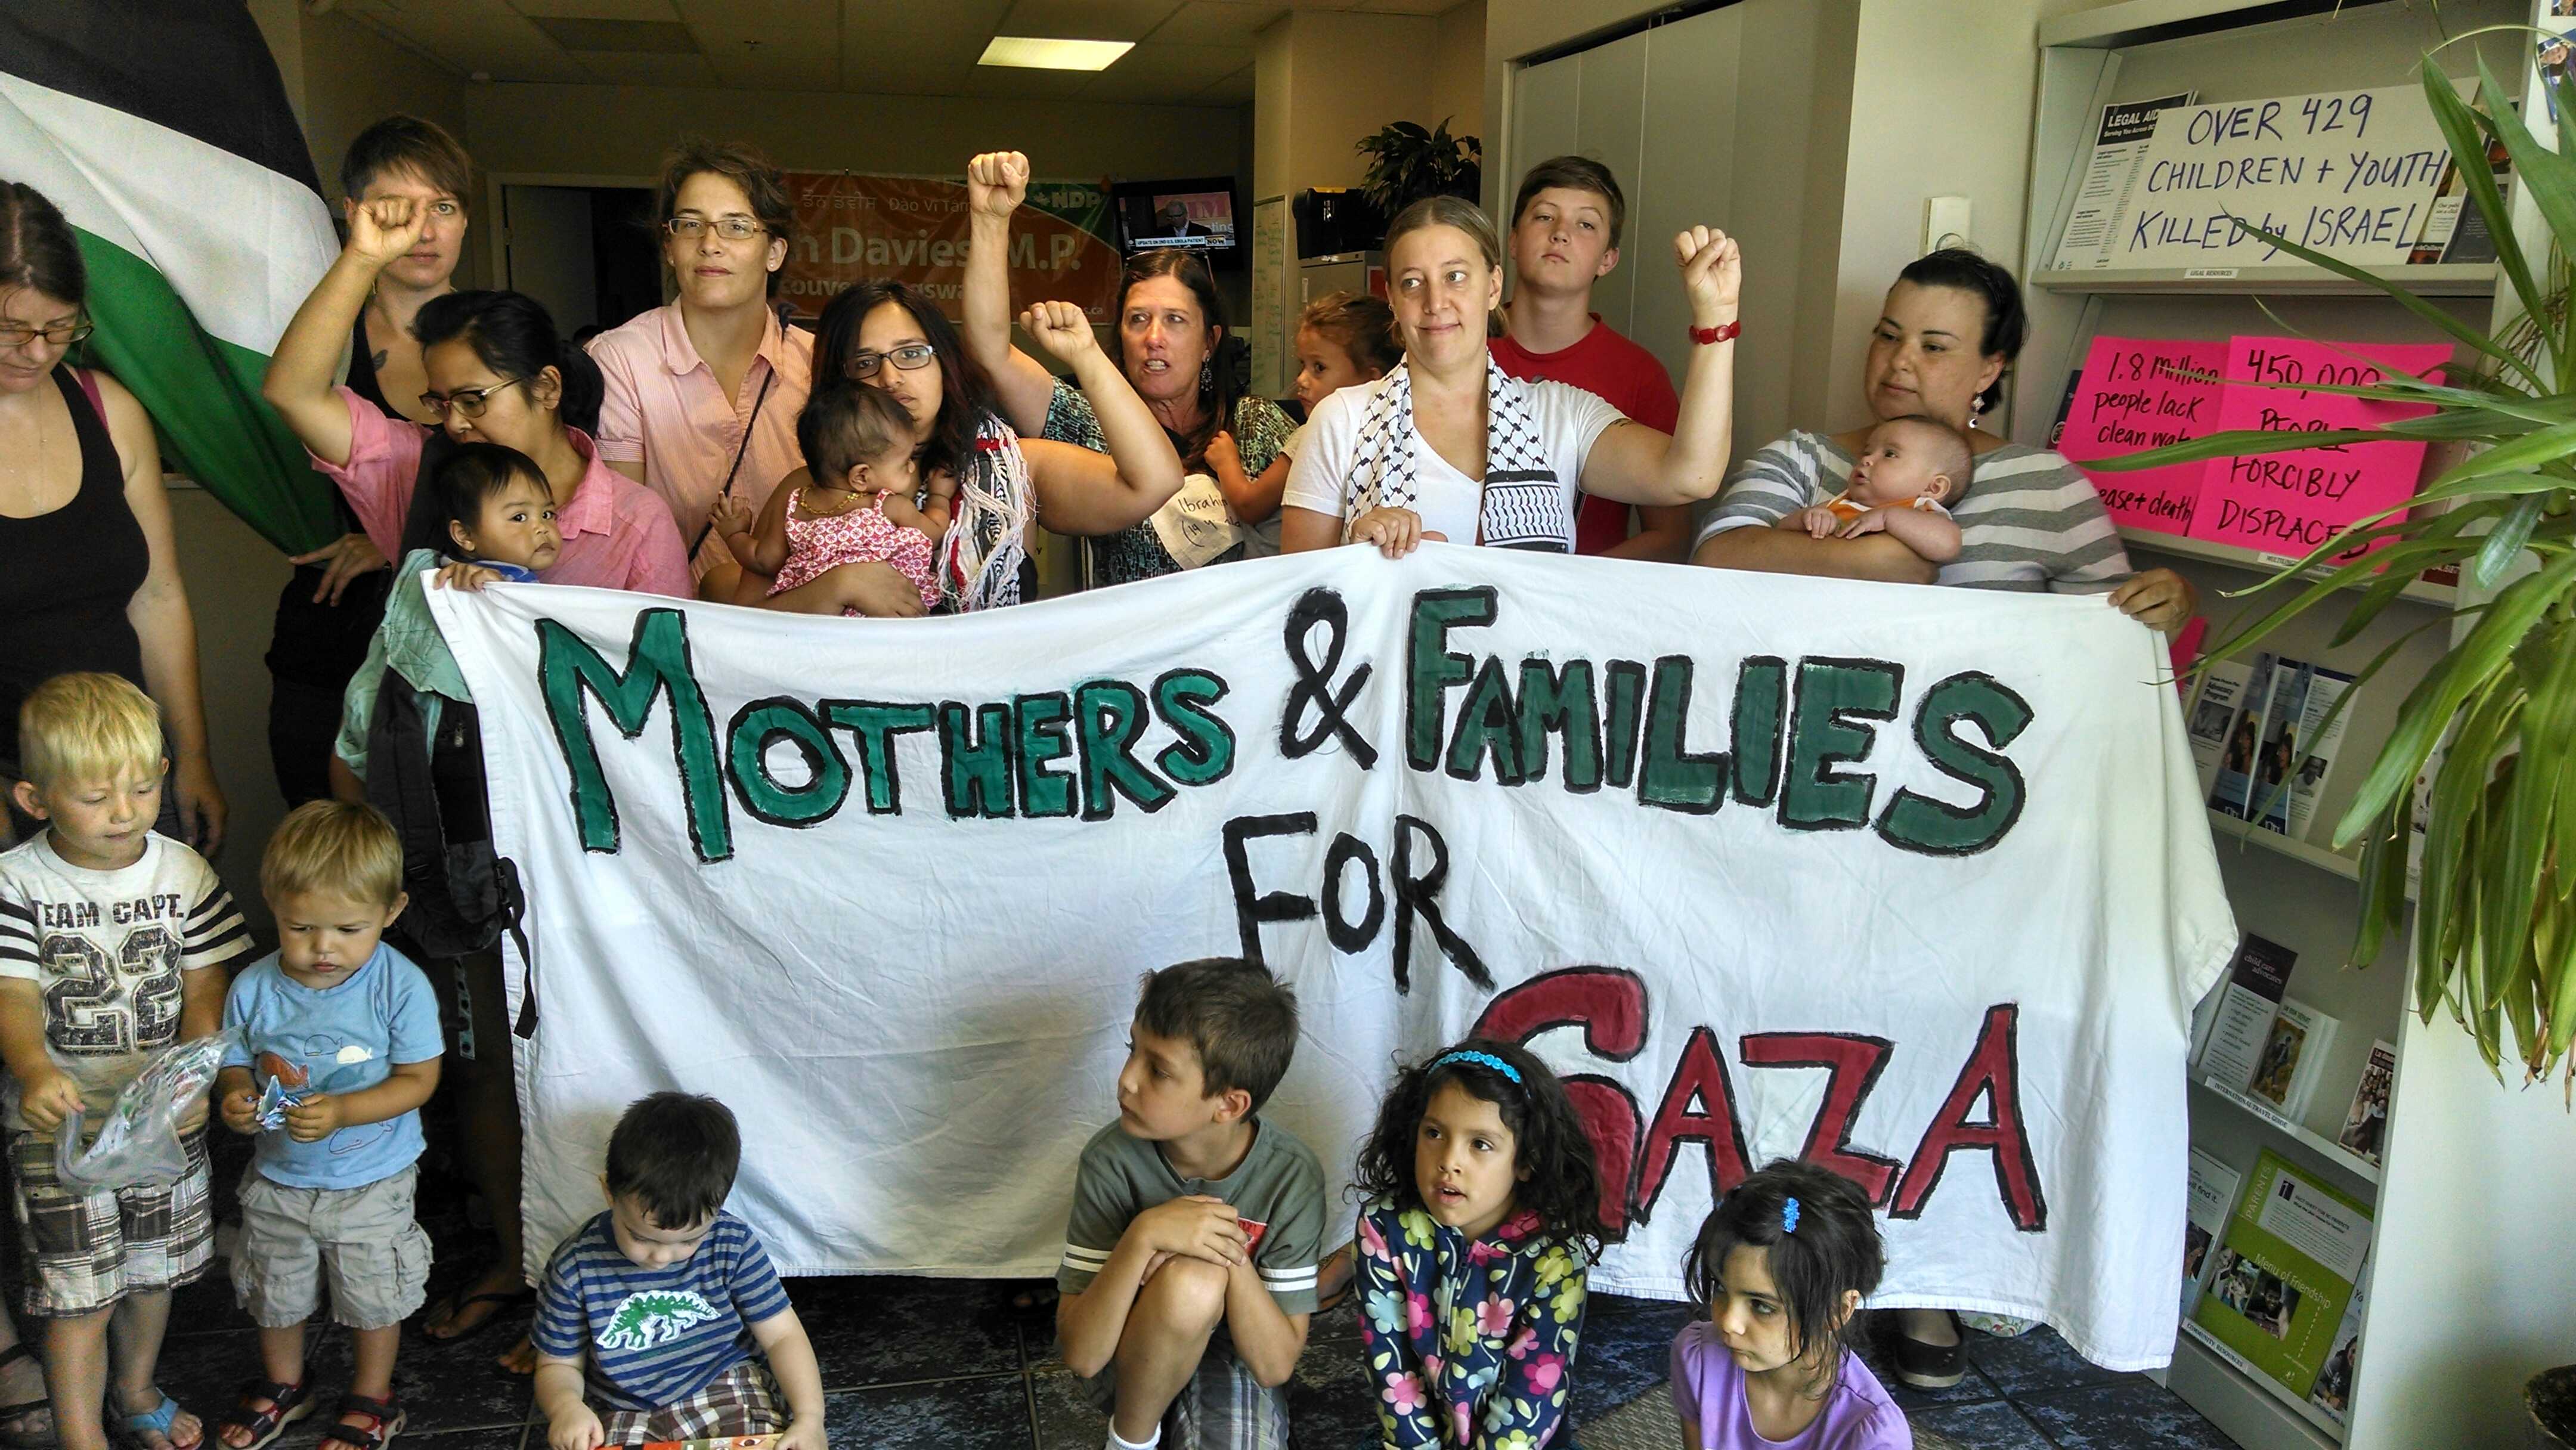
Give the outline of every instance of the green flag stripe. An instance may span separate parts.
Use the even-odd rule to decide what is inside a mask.
[[[88,306],[99,330],[88,346],[90,356],[144,401],[161,437],[166,463],[188,474],[275,545],[290,553],[306,552],[337,538],[341,529],[329,497],[330,482],[314,471],[303,448],[258,393],[268,358],[204,333],[163,275],[147,261],[87,231],[77,231],[90,276]]]

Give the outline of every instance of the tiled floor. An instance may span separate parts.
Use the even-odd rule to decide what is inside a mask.
[[[829,1396],[833,1445],[878,1450],[1088,1450],[1103,1444],[1103,1425],[1052,1353],[1051,1310],[1014,1310],[1015,1284],[891,1278],[791,1280],[790,1293],[815,1342]],[[1928,1395],[1906,1390],[1877,1366],[1916,1425],[1960,1444],[2004,1450],[2229,1450],[2230,1442],[2182,1402],[2143,1377],[2099,1371],[2044,1328],[2018,1341],[1972,1336],[1973,1369],[1961,1386]],[[406,1335],[395,1388],[412,1414],[405,1450],[544,1450],[528,1380],[503,1374],[491,1361],[513,1338],[515,1323],[459,1345]],[[1684,1307],[1596,1294],[1590,1301],[1574,1396],[1578,1423],[1663,1389],[1670,1341],[1688,1313]],[[160,1376],[165,1390],[211,1419],[257,1366],[256,1341],[221,1274],[180,1294]],[[1357,1450],[1377,1444],[1373,1402],[1361,1386],[1356,1323],[1347,1306],[1317,1322],[1290,1396],[1297,1445],[1305,1450]],[[471,1270],[482,1252],[453,1206],[425,1184],[423,1215],[442,1251],[434,1289]],[[346,1383],[347,1341],[338,1331],[318,1331],[310,1375],[327,1407]],[[328,1416],[316,1415],[279,1442],[281,1450],[308,1450]]]

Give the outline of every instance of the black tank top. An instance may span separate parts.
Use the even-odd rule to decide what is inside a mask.
[[[71,416],[80,449],[80,480],[75,496],[60,508],[32,518],[0,517],[0,656],[0,759],[18,760],[18,712],[27,693],[53,675],[73,671],[108,672],[143,685],[139,641],[125,611],[148,574],[148,544],[125,498],[121,462],[102,419],[69,367],[57,367],[52,377]]]

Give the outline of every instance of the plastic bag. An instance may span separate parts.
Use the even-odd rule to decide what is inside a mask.
[[[82,1113],[71,1113],[56,1132],[56,1172],[61,1185],[77,1191],[111,1191],[176,1183],[188,1170],[187,1154],[177,1125],[206,1099],[227,1050],[240,1038],[231,1030],[176,1045],[160,1053],[122,1090],[94,1139],[84,1147]]]

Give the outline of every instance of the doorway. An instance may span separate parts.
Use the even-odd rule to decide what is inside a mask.
[[[647,187],[512,185],[503,185],[503,285],[544,303],[562,335],[571,339],[614,327],[663,302],[662,270],[651,227],[654,192]]]

